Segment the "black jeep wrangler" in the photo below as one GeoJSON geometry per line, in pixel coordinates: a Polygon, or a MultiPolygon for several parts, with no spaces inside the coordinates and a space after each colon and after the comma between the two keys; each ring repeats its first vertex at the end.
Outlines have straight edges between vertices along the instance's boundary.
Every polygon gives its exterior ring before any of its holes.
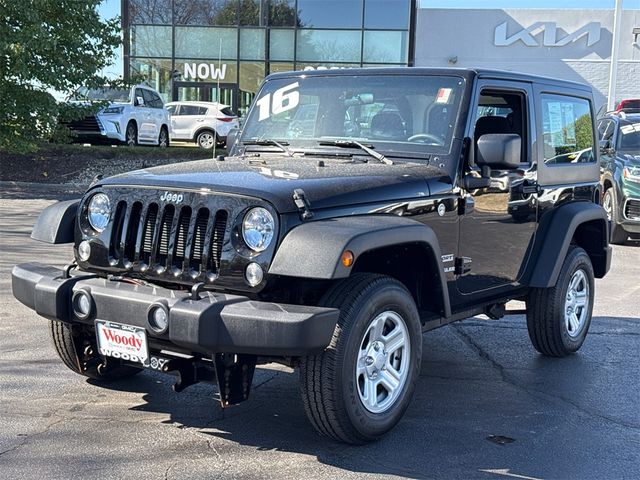
{"type": "Polygon", "coordinates": [[[217,381],[222,406],[247,400],[256,364],[276,362],[299,368],[301,395],[310,421],[320,433],[345,442],[360,443],[380,437],[400,420],[412,397],[421,366],[423,332],[481,313],[496,318],[506,315],[505,304],[512,299],[525,300],[528,331],[534,347],[544,355],[561,357],[579,350],[590,326],[594,296],[594,277],[603,277],[610,267],[609,223],[602,207],[592,93],[585,85],[511,73],[478,70],[401,68],[279,73],[266,78],[241,132],[230,136],[230,156],[138,171],[97,181],[79,201],[61,202],[46,209],[36,223],[31,237],[50,243],[74,242],[75,260],[62,270],[36,263],[17,265],[12,272],[14,297],[49,320],[53,342],[62,361],[75,372],[100,381],[134,375],[144,367],[177,374],[176,391],[199,381],[217,381]]]}

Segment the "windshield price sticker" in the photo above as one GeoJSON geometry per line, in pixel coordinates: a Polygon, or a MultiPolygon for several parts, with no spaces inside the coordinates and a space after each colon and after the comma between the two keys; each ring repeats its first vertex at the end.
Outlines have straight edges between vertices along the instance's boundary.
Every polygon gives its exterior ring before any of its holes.
{"type": "Polygon", "coordinates": [[[436,103],[439,104],[448,104],[450,100],[451,96],[452,90],[451,88],[440,88],[438,91],[436,99],[436,103]]]}
{"type": "Polygon", "coordinates": [[[299,91],[296,89],[300,86],[298,82],[293,83],[285,86],[273,92],[273,95],[268,93],[255,102],[259,109],[258,121],[262,121],[269,118],[272,115],[276,115],[293,109],[298,106],[300,99],[299,91]]]}

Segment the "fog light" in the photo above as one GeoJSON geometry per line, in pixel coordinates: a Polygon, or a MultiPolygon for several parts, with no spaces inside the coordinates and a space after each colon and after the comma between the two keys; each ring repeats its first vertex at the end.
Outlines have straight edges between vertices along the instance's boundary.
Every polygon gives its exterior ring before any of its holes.
{"type": "Polygon", "coordinates": [[[92,315],[94,306],[93,301],[91,297],[85,290],[80,290],[75,292],[72,298],[72,304],[74,313],[79,319],[83,320],[87,319],[92,315]]]}
{"type": "Polygon", "coordinates": [[[169,314],[168,309],[165,305],[161,304],[151,305],[148,316],[148,322],[151,329],[157,333],[161,334],[166,332],[168,328],[169,322],[169,314]]]}
{"type": "Polygon", "coordinates": [[[91,252],[91,246],[89,241],[85,240],[79,244],[78,249],[78,253],[80,260],[85,261],[86,261],[90,258],[91,252]]]}
{"type": "Polygon", "coordinates": [[[262,282],[264,276],[263,271],[261,267],[258,263],[252,262],[246,268],[245,274],[245,278],[247,282],[250,286],[254,287],[258,285],[262,282]]]}

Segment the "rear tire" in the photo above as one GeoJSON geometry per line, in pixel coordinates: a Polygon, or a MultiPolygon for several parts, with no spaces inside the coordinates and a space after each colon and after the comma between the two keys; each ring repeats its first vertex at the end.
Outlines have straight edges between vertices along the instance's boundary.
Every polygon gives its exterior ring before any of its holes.
{"type": "Polygon", "coordinates": [[[548,288],[535,288],[530,292],[527,302],[527,325],[530,339],[535,349],[543,355],[558,357],[563,357],[579,350],[585,339],[591,322],[594,296],[594,275],[590,258],[582,248],[575,246],[571,246],[565,259],[555,286],[548,288]]]}
{"type": "Polygon", "coordinates": [[[378,438],[393,428],[401,419],[411,400],[419,374],[422,352],[421,326],[417,309],[411,295],[401,283],[387,276],[372,274],[357,274],[337,284],[327,292],[320,304],[340,309],[340,315],[330,344],[322,354],[302,358],[300,364],[300,389],[307,416],[317,431],[321,434],[346,443],[361,444],[378,438]]]}
{"type": "Polygon", "coordinates": [[[214,131],[209,130],[205,130],[197,134],[196,142],[199,147],[207,150],[212,149],[216,141],[216,135],[214,131]]]}
{"type": "Polygon", "coordinates": [[[72,327],[71,325],[57,321],[50,321],[50,332],[56,352],[64,364],[71,370],[76,373],[95,380],[106,381],[111,381],[129,377],[141,372],[143,368],[139,368],[123,365],[119,365],[117,359],[112,359],[113,363],[109,364],[108,368],[104,369],[99,369],[97,365],[93,366],[82,367],[80,358],[83,352],[76,352],[76,342],[83,344],[83,331],[81,327],[72,327]]]}
{"type": "Polygon", "coordinates": [[[621,226],[616,223],[616,212],[618,207],[615,196],[613,192],[613,187],[609,187],[605,192],[603,198],[603,206],[610,222],[611,230],[611,234],[610,243],[621,245],[627,242],[629,234],[621,226]]]}

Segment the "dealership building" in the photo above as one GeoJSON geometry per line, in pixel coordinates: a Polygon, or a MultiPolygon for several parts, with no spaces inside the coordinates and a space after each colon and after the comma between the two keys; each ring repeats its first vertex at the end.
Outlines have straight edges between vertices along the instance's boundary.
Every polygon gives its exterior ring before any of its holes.
{"type": "Polygon", "coordinates": [[[585,82],[593,86],[598,106],[606,103],[611,77],[615,78],[615,100],[640,97],[640,9],[623,9],[616,23],[614,10],[538,9],[447,9],[421,8],[429,1],[405,0],[122,0],[122,21],[125,38],[123,56],[125,77],[141,77],[160,92],[165,100],[220,100],[244,114],[265,75],[270,73],[293,70],[363,67],[407,66],[478,67],[521,71],[585,82]],[[618,39],[613,75],[611,65],[614,37],[618,39]]]}

